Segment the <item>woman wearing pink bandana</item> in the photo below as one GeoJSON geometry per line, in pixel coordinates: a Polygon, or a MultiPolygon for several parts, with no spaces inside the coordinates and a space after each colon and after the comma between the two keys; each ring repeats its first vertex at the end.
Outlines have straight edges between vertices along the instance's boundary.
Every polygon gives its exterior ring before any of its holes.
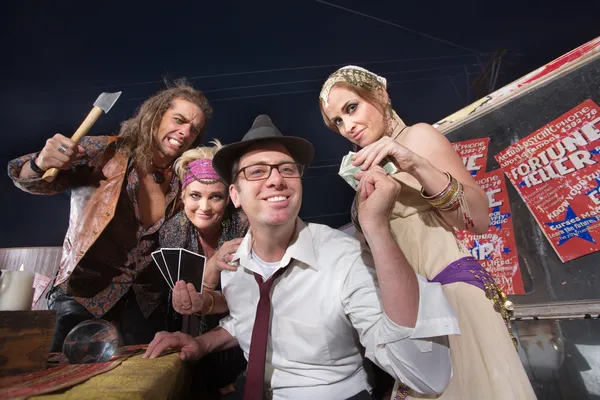
{"type": "MultiPolygon", "coordinates": [[[[205,256],[207,260],[202,293],[190,283],[178,281],[173,289],[171,303],[175,312],[171,314],[169,331],[181,331],[195,337],[214,328],[228,310],[224,299],[217,290],[221,269],[227,269],[226,261],[237,249],[248,228],[246,219],[242,212],[234,209],[230,204],[227,187],[212,167],[212,159],[217,150],[223,146],[215,139],[213,147],[200,147],[186,151],[174,162],[174,169],[182,184],[181,197],[184,206],[183,210],[167,221],[160,232],[160,248],[183,248],[205,256]]],[[[238,348],[216,354],[199,363],[194,390],[202,392],[215,390],[234,381],[238,373],[242,372],[245,366],[245,359],[238,348]]]]}

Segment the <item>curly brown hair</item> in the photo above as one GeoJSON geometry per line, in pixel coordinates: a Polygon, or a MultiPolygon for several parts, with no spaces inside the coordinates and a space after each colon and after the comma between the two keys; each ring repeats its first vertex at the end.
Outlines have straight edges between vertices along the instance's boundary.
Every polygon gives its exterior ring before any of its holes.
{"type": "Polygon", "coordinates": [[[202,142],[206,126],[212,117],[213,109],[205,95],[200,91],[193,88],[184,78],[175,81],[173,86],[159,92],[148,99],[139,107],[134,116],[121,124],[119,135],[122,139],[119,146],[131,153],[133,162],[139,167],[145,169],[151,164],[155,133],[158,128],[165,113],[172,105],[173,99],[180,99],[188,101],[198,106],[204,114],[205,122],[192,146],[196,146],[202,142]]]}

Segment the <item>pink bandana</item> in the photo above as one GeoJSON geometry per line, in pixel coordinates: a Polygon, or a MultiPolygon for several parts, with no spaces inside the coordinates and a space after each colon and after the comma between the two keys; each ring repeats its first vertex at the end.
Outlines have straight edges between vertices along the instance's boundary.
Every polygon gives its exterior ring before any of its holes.
{"type": "Polygon", "coordinates": [[[182,190],[192,182],[195,180],[200,181],[204,180],[217,181],[221,181],[221,179],[217,173],[213,168],[211,159],[198,159],[189,163],[187,167],[187,171],[183,179],[182,186],[182,190]]]}

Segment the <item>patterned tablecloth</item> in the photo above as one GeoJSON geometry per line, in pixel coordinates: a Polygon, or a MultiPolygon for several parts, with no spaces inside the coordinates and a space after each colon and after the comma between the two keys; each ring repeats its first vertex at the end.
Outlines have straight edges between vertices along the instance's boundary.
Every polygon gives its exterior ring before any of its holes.
{"type": "Polygon", "coordinates": [[[184,368],[178,354],[168,354],[152,360],[140,358],[144,351],[138,346],[130,346],[125,354],[104,363],[71,365],[62,363],[60,357],[56,357],[54,362],[60,364],[44,370],[0,379],[0,399],[34,399],[38,400],[97,399],[157,399],[177,398],[179,393],[184,387],[184,368]]]}

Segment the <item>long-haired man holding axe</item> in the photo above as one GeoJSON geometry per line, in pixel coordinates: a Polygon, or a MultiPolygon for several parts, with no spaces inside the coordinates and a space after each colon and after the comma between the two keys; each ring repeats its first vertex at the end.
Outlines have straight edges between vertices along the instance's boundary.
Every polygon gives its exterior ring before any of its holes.
{"type": "Polygon", "coordinates": [[[52,351],[61,351],[64,338],[76,324],[91,318],[101,318],[113,321],[118,328],[126,344],[149,343],[156,332],[165,329],[166,321],[164,291],[156,268],[147,268],[151,261],[151,253],[158,247],[158,231],[167,217],[175,212],[179,190],[179,180],[170,167],[175,159],[194,144],[201,142],[205,126],[212,114],[212,109],[204,94],[182,81],[171,88],[161,91],[144,102],[133,117],[123,122],[118,136],[104,136],[84,137],[79,143],[60,134],[48,139],[41,151],[23,156],[9,162],[8,172],[17,187],[32,194],[54,194],[71,190],[71,204],[69,226],[64,242],[59,270],[48,298],[49,307],[57,311],[57,316],[52,351]],[[55,179],[46,179],[54,167],[60,171],[55,179]]]}

